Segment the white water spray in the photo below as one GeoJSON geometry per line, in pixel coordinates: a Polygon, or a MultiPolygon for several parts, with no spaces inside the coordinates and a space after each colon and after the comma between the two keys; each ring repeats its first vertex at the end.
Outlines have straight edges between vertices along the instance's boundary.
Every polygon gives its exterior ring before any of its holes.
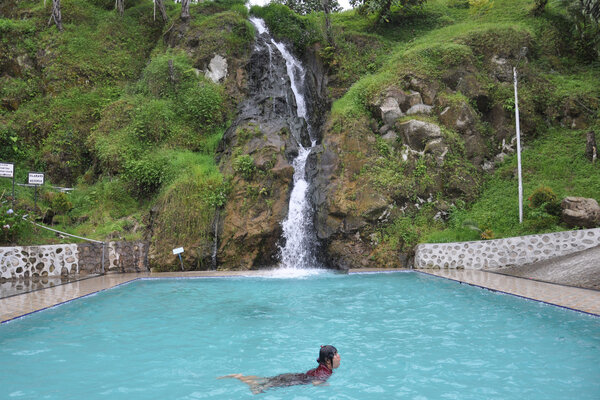
{"type": "MultiPolygon", "coordinates": [[[[305,73],[300,62],[286,49],[284,44],[277,42],[271,38],[271,43],[280,53],[286,62],[286,67],[295,99],[297,116],[306,121],[311,142],[311,147],[306,148],[302,146],[300,138],[296,138],[299,148],[298,155],[293,161],[294,175],[293,179],[294,184],[290,199],[288,217],[282,224],[285,245],[280,249],[281,265],[282,269],[292,276],[297,276],[299,269],[307,270],[316,268],[318,264],[315,255],[316,245],[312,225],[312,210],[307,198],[307,194],[309,185],[305,177],[305,169],[308,156],[316,143],[312,136],[312,130],[306,117],[307,109],[302,89],[304,84],[305,73]]],[[[262,19],[251,17],[250,19],[260,34],[269,33],[262,19]]]]}

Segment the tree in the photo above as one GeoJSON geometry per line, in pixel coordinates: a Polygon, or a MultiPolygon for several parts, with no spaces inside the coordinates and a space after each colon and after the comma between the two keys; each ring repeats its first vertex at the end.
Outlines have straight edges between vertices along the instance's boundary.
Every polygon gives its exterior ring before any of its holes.
{"type": "MultiPolygon", "coordinates": [[[[331,26],[330,17],[331,8],[330,4],[332,0],[325,0],[321,0],[323,12],[324,12],[325,25],[326,37],[328,43],[330,47],[335,47],[331,26]]],[[[336,5],[339,7],[339,4],[336,5]]]]}
{"type": "Polygon", "coordinates": [[[47,25],[51,25],[52,21],[53,19],[59,31],[63,31],[62,20],[60,5],[60,0],[52,0],[52,10],[50,18],[47,25]]]}
{"type": "Polygon", "coordinates": [[[339,4],[338,0],[273,0],[276,2],[285,5],[292,10],[298,14],[304,15],[313,12],[319,12],[325,10],[325,3],[326,1],[329,13],[341,11],[341,7],[339,4]]]}
{"type": "Polygon", "coordinates": [[[158,7],[163,22],[167,22],[168,18],[163,0],[154,0],[154,18],[156,18],[156,7],[158,7]]]}
{"type": "Polygon", "coordinates": [[[400,12],[408,8],[421,5],[427,1],[425,0],[349,0],[353,8],[359,8],[359,10],[367,14],[372,13],[377,14],[376,25],[382,21],[389,22],[391,15],[392,7],[397,8],[400,12]]]}
{"type": "Polygon", "coordinates": [[[115,3],[115,8],[121,16],[123,15],[124,11],[124,0],[116,0],[115,3]]]}
{"type": "Polygon", "coordinates": [[[189,9],[190,5],[190,0],[182,0],[181,3],[182,4],[181,11],[181,19],[185,21],[187,21],[190,17],[190,13],[189,9]]]}
{"type": "Polygon", "coordinates": [[[588,15],[595,20],[596,24],[600,22],[600,0],[580,0],[581,7],[583,12],[584,13],[588,15]]]}
{"type": "Polygon", "coordinates": [[[566,7],[570,20],[573,33],[573,47],[579,56],[584,60],[591,62],[600,59],[600,26],[598,22],[600,18],[600,0],[561,0],[566,7]]]}

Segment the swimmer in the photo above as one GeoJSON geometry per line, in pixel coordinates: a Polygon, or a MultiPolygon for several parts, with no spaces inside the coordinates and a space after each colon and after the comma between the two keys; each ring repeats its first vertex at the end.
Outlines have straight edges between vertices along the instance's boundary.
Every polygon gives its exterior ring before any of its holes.
{"type": "Polygon", "coordinates": [[[305,373],[288,373],[270,377],[246,376],[239,374],[233,374],[219,377],[218,379],[229,378],[234,378],[248,384],[253,394],[259,394],[271,388],[310,384],[317,385],[323,384],[332,374],[334,369],[340,367],[340,356],[335,347],[330,345],[321,346],[317,362],[319,363],[318,367],[310,370],[305,373]]]}

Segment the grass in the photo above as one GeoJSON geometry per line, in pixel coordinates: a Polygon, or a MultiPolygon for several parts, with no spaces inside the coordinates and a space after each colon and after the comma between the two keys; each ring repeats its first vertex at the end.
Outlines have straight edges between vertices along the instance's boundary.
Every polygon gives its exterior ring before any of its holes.
{"type": "Polygon", "coordinates": [[[600,165],[591,163],[584,157],[585,145],[585,132],[559,128],[554,128],[545,135],[529,144],[522,152],[524,209],[524,224],[519,224],[518,199],[518,181],[516,177],[517,160],[515,156],[509,157],[505,162],[487,182],[479,198],[469,207],[454,207],[447,229],[422,237],[423,242],[449,242],[467,237],[471,240],[479,239],[477,231],[465,227],[469,226],[476,227],[481,231],[488,229],[498,238],[553,231],[558,231],[567,229],[555,223],[540,227],[540,218],[529,205],[527,199],[540,186],[549,186],[560,199],[571,195],[600,199],[600,165]]]}

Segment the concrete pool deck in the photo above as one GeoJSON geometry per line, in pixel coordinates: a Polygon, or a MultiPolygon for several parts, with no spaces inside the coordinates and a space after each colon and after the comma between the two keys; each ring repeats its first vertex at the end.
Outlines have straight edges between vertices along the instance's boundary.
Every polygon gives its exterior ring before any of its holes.
{"type": "MultiPolygon", "coordinates": [[[[349,273],[363,273],[413,271],[456,281],[496,291],[510,294],[595,315],[600,316],[600,291],[582,289],[492,273],[478,270],[449,270],[445,269],[429,270],[367,269],[349,270],[349,273]]],[[[194,271],[190,272],[109,274],[68,283],[0,299],[0,323],[9,321],[31,313],[56,306],[69,301],[105,290],[142,278],[183,278],[208,277],[263,276],[268,275],[268,271],[194,271]]]]}

